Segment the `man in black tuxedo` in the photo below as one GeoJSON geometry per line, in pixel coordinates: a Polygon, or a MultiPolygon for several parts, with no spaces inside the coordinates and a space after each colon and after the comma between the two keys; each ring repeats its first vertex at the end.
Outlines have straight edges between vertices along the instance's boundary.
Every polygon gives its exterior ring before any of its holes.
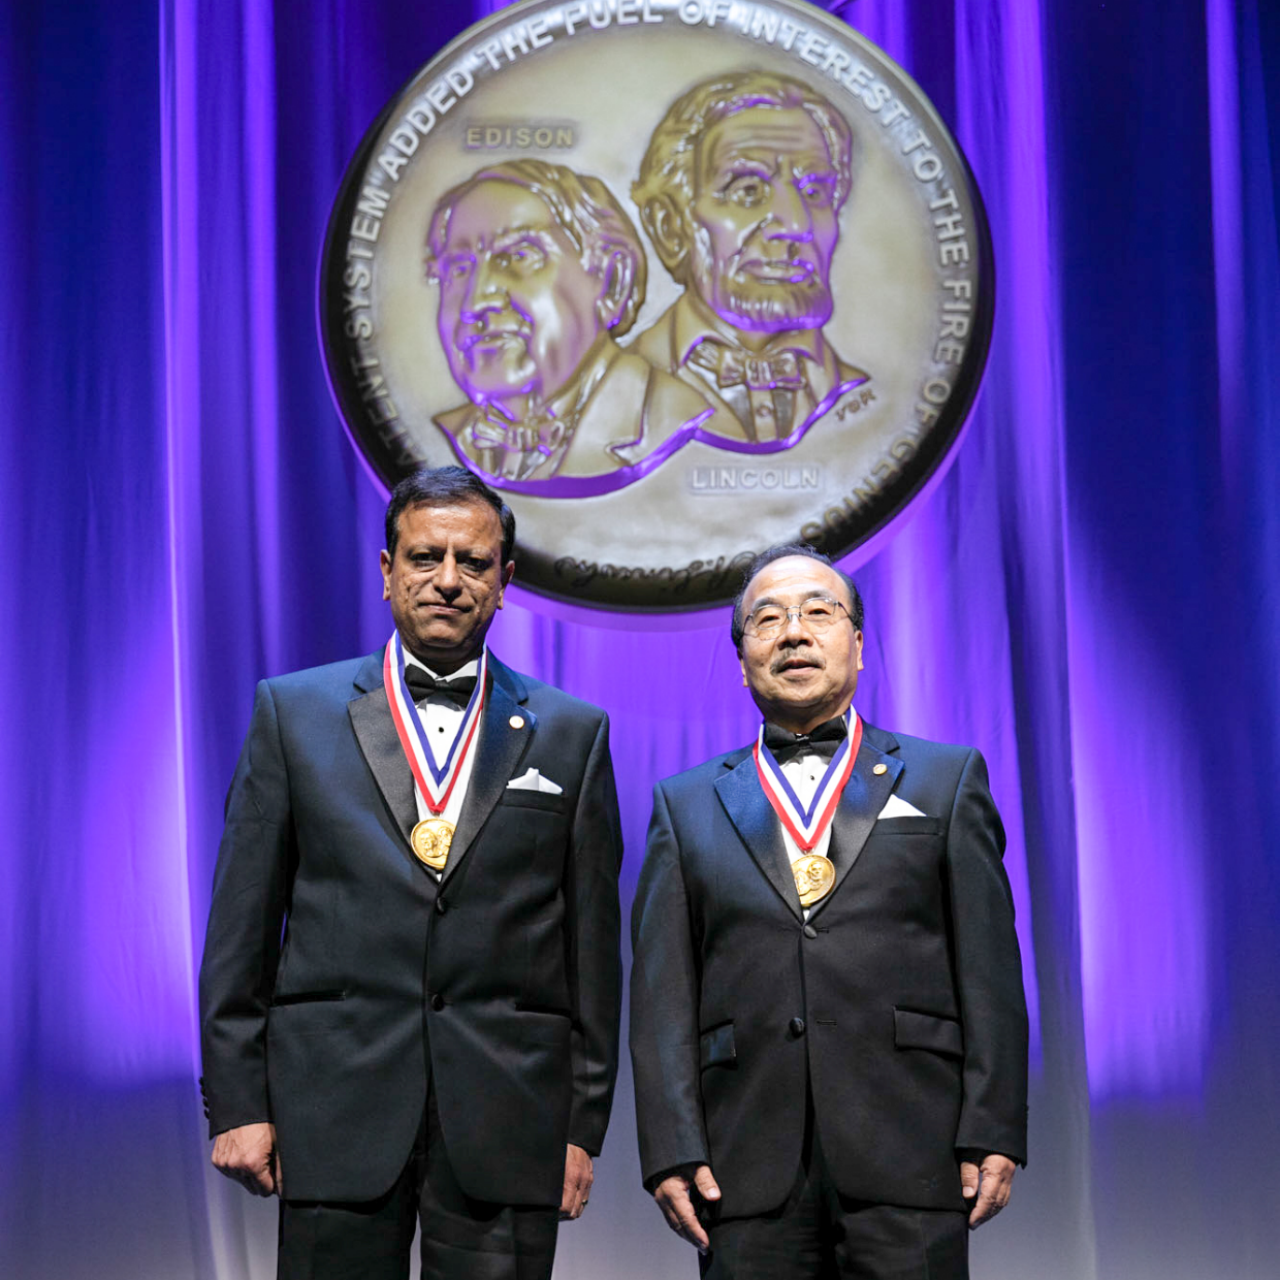
{"type": "Polygon", "coordinates": [[[281,1196],[280,1276],[407,1278],[415,1222],[422,1224],[423,1276],[490,1280],[550,1276],[558,1218],[577,1218],[585,1206],[608,1119],[616,1070],[620,990],[618,877],[622,846],[604,713],[504,666],[485,648],[485,636],[513,573],[514,517],[499,497],[468,471],[455,467],[410,476],[391,495],[381,565],[396,632],[386,652],[263,681],[228,800],[200,980],[205,1097],[217,1167],[258,1194],[281,1196]],[[443,779],[423,781],[427,758],[443,779]]]}
{"type": "Polygon", "coordinates": [[[766,720],[757,747],[737,750],[659,784],[634,911],[631,1035],[643,1175],[672,1228],[700,1249],[703,1274],[716,1280],[842,1276],[961,1280],[968,1275],[967,1233],[1006,1204],[1016,1163],[1025,1163],[1027,1025],[1011,896],[1002,867],[1003,833],[979,752],[888,733],[861,723],[852,705],[862,661],[862,604],[853,582],[806,546],[767,551],[752,565],[733,612],[733,634],[746,684],[766,720]]]}

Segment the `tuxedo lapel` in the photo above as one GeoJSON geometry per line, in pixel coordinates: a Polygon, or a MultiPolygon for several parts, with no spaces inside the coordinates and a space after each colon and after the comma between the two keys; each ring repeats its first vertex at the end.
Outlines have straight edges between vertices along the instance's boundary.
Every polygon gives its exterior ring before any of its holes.
{"type": "Polygon", "coordinates": [[[532,739],[536,726],[536,716],[522,704],[528,695],[518,676],[500,663],[490,653],[488,663],[493,677],[480,725],[476,756],[441,884],[446,884],[469,852],[478,834],[502,795],[532,739]]]}
{"type": "Polygon", "coordinates": [[[348,710],[357,741],[385,801],[408,847],[409,834],[418,820],[413,777],[395,729],[381,676],[381,653],[368,658],[357,675],[355,685],[363,693],[348,703],[348,710]]]}
{"type": "Polygon", "coordinates": [[[897,755],[897,743],[893,735],[864,724],[863,739],[849,779],[843,791],[832,822],[829,855],[835,869],[835,882],[831,892],[813,907],[811,915],[819,912],[830,901],[857,860],[874,826],[880,812],[888,800],[903,766],[897,755]]]}
{"type": "Polygon", "coordinates": [[[748,753],[733,771],[719,777],[714,785],[728,815],[751,855],[780,896],[797,918],[802,918],[802,910],[782,835],[781,825],[760,784],[753,755],[748,753]]]}
{"type": "MultiPolygon", "coordinates": [[[[477,752],[442,882],[446,882],[461,862],[513,774],[531,738],[537,720],[534,714],[519,704],[528,696],[520,678],[489,654],[489,667],[493,677],[478,733],[477,752]],[[520,719],[520,728],[513,727],[512,720],[520,719]]],[[[356,676],[356,688],[365,691],[347,705],[358,744],[410,853],[410,834],[419,819],[413,777],[395,728],[382,680],[381,653],[370,657],[356,676]]]]}

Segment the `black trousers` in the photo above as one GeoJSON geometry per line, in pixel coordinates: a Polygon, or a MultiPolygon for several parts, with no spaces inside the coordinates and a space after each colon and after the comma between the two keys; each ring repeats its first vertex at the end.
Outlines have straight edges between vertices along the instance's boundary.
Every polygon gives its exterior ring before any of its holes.
{"type": "Polygon", "coordinates": [[[408,1280],[414,1230],[421,1223],[422,1280],[550,1280],[559,1218],[558,1207],[500,1205],[474,1200],[460,1189],[442,1140],[434,1090],[430,1088],[422,1124],[406,1167],[391,1189],[375,1201],[353,1203],[281,1201],[277,1280],[408,1280]]]}
{"type": "Polygon", "coordinates": [[[968,1280],[968,1231],[965,1211],[911,1209],[848,1199],[838,1194],[817,1141],[811,1101],[808,1107],[801,1165],[792,1191],[783,1206],[768,1214],[747,1218],[710,1220],[710,1252],[699,1259],[703,1280],[881,1280],[968,1280]]]}

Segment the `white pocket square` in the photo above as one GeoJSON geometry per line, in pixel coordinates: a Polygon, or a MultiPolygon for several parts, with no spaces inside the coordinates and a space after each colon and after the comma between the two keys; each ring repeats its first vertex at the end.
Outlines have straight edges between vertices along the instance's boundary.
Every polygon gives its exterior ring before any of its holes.
{"type": "Polygon", "coordinates": [[[927,816],[919,809],[895,794],[890,796],[886,804],[878,816],[879,819],[913,816],[927,816]]]}
{"type": "Polygon", "coordinates": [[[537,769],[531,767],[522,775],[508,782],[507,789],[528,790],[554,795],[563,794],[563,788],[551,780],[542,776],[537,769]]]}

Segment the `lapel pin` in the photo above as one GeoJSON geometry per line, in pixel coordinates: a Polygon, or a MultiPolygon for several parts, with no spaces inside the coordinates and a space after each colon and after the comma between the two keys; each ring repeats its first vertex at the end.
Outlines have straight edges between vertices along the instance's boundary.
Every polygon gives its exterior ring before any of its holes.
{"type": "Polygon", "coordinates": [[[509,719],[509,724],[511,728],[517,730],[523,728],[525,724],[524,718],[519,715],[512,715],[509,719]]]}
{"type": "Polygon", "coordinates": [[[884,775],[887,771],[887,765],[883,763],[877,763],[873,768],[872,772],[876,775],[884,775]]]}

